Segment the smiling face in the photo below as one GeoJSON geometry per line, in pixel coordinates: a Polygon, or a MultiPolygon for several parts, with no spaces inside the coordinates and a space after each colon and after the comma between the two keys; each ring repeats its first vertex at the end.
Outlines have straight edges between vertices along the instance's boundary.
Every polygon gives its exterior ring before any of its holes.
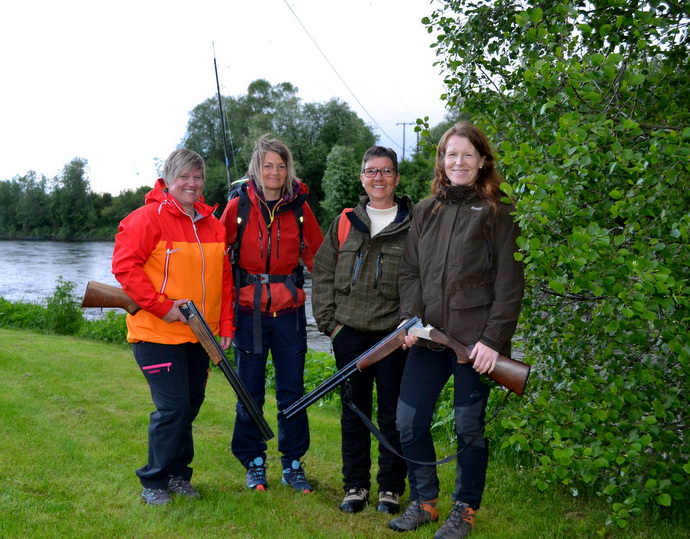
{"type": "Polygon", "coordinates": [[[177,177],[168,188],[168,193],[174,197],[180,204],[187,214],[193,215],[194,211],[194,203],[201,197],[204,183],[203,171],[200,169],[195,169],[182,174],[177,177]]]}
{"type": "Polygon", "coordinates": [[[365,190],[370,199],[369,203],[373,208],[380,209],[386,209],[394,206],[394,192],[400,178],[400,174],[395,170],[394,165],[391,159],[387,157],[373,157],[365,163],[363,170],[374,169],[379,169],[373,177],[368,177],[366,173],[360,174],[360,179],[365,190]],[[388,175],[384,175],[383,170],[387,169],[391,171],[388,175]]]}
{"type": "Polygon", "coordinates": [[[287,165],[277,152],[268,151],[265,154],[262,165],[262,188],[267,201],[278,200],[281,196],[283,187],[287,179],[287,165]]]}
{"type": "Polygon", "coordinates": [[[461,186],[469,186],[473,185],[477,178],[479,173],[479,169],[483,166],[485,159],[477,150],[468,138],[454,135],[448,139],[444,158],[445,174],[452,185],[461,186]]]}

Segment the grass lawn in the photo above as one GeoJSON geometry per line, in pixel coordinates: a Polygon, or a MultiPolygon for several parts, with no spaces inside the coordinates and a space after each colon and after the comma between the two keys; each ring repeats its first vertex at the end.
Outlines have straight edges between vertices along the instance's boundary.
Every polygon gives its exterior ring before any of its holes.
{"type": "MultiPolygon", "coordinates": [[[[140,486],[134,470],[145,463],[148,416],[153,409],[146,382],[137,369],[130,349],[88,341],[0,329],[0,537],[167,537],[176,538],[199,537],[343,538],[400,537],[387,527],[388,517],[377,513],[372,505],[358,515],[346,515],[337,510],[342,497],[338,409],[332,404],[310,407],[312,446],[304,460],[307,475],[315,490],[312,494],[296,493],[280,484],[280,466],[276,439],[269,441],[269,490],[265,493],[249,491],[244,484],[244,470],[229,451],[236,398],[220,370],[212,369],[206,400],[195,425],[196,453],[193,484],[203,495],[202,501],[179,499],[164,507],[149,507],[139,501],[140,486]]],[[[560,491],[539,492],[531,483],[530,475],[498,454],[490,462],[488,487],[472,538],[573,538],[602,536],[628,538],[690,538],[687,508],[633,519],[626,530],[604,529],[607,508],[595,498],[575,499],[560,491]]],[[[448,463],[440,467],[443,496],[439,504],[442,517],[448,512],[455,467],[448,463]]],[[[406,534],[405,538],[431,537],[440,524],[434,524],[406,534]]],[[[276,431],[275,400],[269,400],[266,413],[272,428],[276,431]]],[[[439,456],[450,453],[452,448],[439,447],[439,456]]]]}

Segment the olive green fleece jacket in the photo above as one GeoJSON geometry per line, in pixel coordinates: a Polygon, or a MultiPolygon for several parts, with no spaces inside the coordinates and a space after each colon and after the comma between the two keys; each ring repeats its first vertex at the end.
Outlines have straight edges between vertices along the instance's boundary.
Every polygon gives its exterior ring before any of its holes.
{"type": "Polygon", "coordinates": [[[368,197],[363,195],[359,205],[346,215],[341,214],[332,222],[321,246],[315,256],[312,275],[312,300],[313,314],[320,331],[329,336],[339,323],[360,331],[386,331],[394,329],[399,323],[398,269],[405,239],[409,230],[413,204],[408,196],[394,198],[399,207],[395,220],[374,237],[370,237],[370,220],[366,211],[368,197]],[[348,235],[341,247],[338,237],[340,218],[349,218],[351,223],[348,235]]]}
{"type": "Polygon", "coordinates": [[[519,230],[511,214],[516,209],[511,205],[499,202],[498,212],[493,212],[488,202],[479,197],[473,187],[453,186],[438,194],[422,201],[416,206],[414,219],[406,242],[400,268],[401,319],[419,316],[425,324],[430,324],[467,345],[473,345],[479,341],[502,354],[509,354],[519,315],[524,289],[523,265],[515,260],[519,230]]]}

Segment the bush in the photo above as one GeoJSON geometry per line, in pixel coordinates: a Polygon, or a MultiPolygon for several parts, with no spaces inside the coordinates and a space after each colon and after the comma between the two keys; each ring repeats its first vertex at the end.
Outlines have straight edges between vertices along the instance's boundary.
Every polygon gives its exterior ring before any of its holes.
{"type": "Polygon", "coordinates": [[[80,307],[80,303],[74,296],[75,284],[69,281],[64,281],[60,275],[57,280],[57,285],[52,295],[47,298],[47,324],[46,328],[49,333],[55,333],[65,335],[76,335],[84,322],[83,314],[80,307]]]}
{"type": "Polygon", "coordinates": [[[127,329],[126,322],[126,314],[118,313],[114,311],[106,311],[104,317],[92,320],[85,321],[79,332],[78,336],[81,337],[105,342],[115,344],[126,344],[127,329]]]}

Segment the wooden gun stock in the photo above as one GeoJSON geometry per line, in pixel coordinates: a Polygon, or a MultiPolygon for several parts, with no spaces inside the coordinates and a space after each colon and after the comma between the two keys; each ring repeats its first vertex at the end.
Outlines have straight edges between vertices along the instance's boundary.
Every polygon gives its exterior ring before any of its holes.
{"type": "Polygon", "coordinates": [[[121,288],[114,286],[94,281],[88,281],[81,307],[112,308],[121,308],[133,315],[141,309],[121,288]]]}
{"type": "MultiPolygon", "coordinates": [[[[520,396],[524,394],[525,389],[531,366],[517,360],[499,354],[499,356],[493,371],[487,375],[499,384],[520,396]]],[[[469,356],[471,349],[450,336],[433,327],[425,327],[423,328],[410,328],[409,334],[414,335],[423,341],[430,341],[441,345],[454,351],[459,363],[473,363],[469,356]]]]}

